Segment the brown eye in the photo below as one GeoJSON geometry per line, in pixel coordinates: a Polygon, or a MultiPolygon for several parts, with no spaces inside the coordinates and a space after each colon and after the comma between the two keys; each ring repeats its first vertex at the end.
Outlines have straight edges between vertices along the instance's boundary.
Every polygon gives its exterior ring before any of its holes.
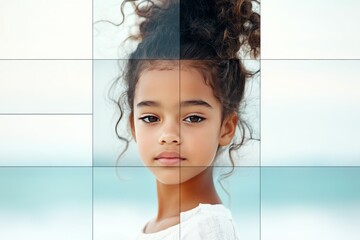
{"type": "Polygon", "coordinates": [[[159,118],[155,116],[149,115],[150,116],[145,116],[140,118],[138,118],[146,123],[150,123],[157,122],[159,121],[159,118]]]}
{"type": "Polygon", "coordinates": [[[204,120],[205,120],[205,118],[195,115],[191,115],[193,116],[190,116],[184,119],[186,122],[193,123],[198,123],[204,120]]]}

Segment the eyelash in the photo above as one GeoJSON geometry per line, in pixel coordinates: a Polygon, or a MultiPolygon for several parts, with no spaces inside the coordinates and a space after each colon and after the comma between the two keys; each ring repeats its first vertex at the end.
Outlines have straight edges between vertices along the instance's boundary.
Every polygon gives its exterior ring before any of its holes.
{"type": "MultiPolygon", "coordinates": [[[[144,116],[138,119],[148,124],[154,123],[159,121],[159,118],[155,116],[151,115],[146,115],[148,116],[144,116]],[[155,121],[153,121],[152,121],[148,118],[152,118],[152,120],[154,120],[155,117],[155,121]]],[[[184,120],[192,118],[197,118],[197,121],[185,121],[188,123],[192,123],[196,124],[201,122],[205,120],[206,118],[196,115],[193,115],[186,117],[184,120]]]]}
{"type": "Polygon", "coordinates": [[[192,115],[187,117],[183,120],[187,119],[194,118],[194,117],[198,119],[200,121],[188,121],[186,122],[192,123],[196,123],[194,124],[199,123],[205,120],[205,118],[197,115],[192,115]]]}
{"type": "Polygon", "coordinates": [[[151,115],[146,115],[148,116],[145,116],[138,119],[141,120],[146,123],[150,124],[156,122],[160,121],[158,120],[160,119],[155,116],[151,115]],[[148,120],[145,120],[150,118],[156,118],[156,121],[146,121],[148,120]]]}

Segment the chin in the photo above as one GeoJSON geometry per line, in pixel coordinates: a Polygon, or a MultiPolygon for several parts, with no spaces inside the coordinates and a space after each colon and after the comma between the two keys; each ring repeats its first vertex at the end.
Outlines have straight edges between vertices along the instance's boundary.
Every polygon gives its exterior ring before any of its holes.
{"type": "Polygon", "coordinates": [[[185,176],[187,177],[183,176],[180,177],[180,174],[176,174],[176,176],[174,176],[174,174],[171,176],[163,176],[165,175],[159,176],[160,175],[155,176],[158,182],[163,183],[161,184],[172,185],[176,185],[181,184],[193,178],[194,177],[185,176]]]}
{"type": "Polygon", "coordinates": [[[157,181],[163,184],[170,185],[178,185],[186,182],[194,178],[196,175],[194,176],[180,176],[182,177],[177,176],[176,179],[173,175],[172,177],[156,176],[157,181]]]}
{"type": "Polygon", "coordinates": [[[176,185],[181,184],[181,182],[179,178],[176,178],[172,177],[174,178],[162,177],[156,177],[157,181],[163,184],[168,185],[176,185]]]}
{"type": "Polygon", "coordinates": [[[193,167],[189,168],[169,167],[156,167],[154,168],[150,168],[150,169],[154,175],[158,182],[169,185],[180,184],[184,183],[192,179],[197,176],[204,171],[208,167],[193,167]]]}
{"type": "Polygon", "coordinates": [[[157,181],[165,185],[178,185],[182,183],[179,181],[170,180],[166,179],[161,179],[157,178],[157,181]]]}
{"type": "Polygon", "coordinates": [[[180,182],[180,172],[178,167],[158,167],[150,169],[158,182],[169,185],[175,184],[179,184],[180,182]]]}

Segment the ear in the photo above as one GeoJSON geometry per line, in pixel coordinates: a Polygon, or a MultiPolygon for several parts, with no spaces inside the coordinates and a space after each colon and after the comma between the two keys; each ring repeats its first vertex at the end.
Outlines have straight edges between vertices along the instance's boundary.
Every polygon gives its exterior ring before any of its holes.
{"type": "Polygon", "coordinates": [[[136,136],[135,132],[134,119],[133,113],[131,113],[129,117],[129,124],[131,129],[131,133],[134,140],[136,143],[136,136]]]}
{"type": "Polygon", "coordinates": [[[220,131],[219,144],[220,146],[224,146],[229,145],[235,134],[237,124],[238,120],[238,116],[236,113],[232,113],[227,117],[225,118],[223,122],[220,131]]]}

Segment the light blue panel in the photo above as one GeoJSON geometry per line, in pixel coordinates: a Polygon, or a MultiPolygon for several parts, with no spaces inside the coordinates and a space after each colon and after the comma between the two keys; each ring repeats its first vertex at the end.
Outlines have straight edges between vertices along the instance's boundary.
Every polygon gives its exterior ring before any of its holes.
{"type": "Polygon", "coordinates": [[[233,169],[230,167],[218,167],[214,168],[216,188],[218,193],[223,203],[231,212],[238,232],[240,237],[245,239],[254,240],[260,239],[260,172],[258,167],[235,167],[233,172],[226,178],[224,178],[225,174],[230,172],[233,169]],[[219,184],[221,183],[223,187],[219,184]]]}
{"type": "MultiPolygon", "coordinates": [[[[93,120],[94,142],[93,146],[94,154],[94,166],[115,166],[119,164],[122,166],[143,166],[139,158],[134,140],[130,142],[129,148],[119,162],[117,160],[121,152],[125,146],[125,142],[118,139],[115,132],[115,125],[119,117],[119,111],[116,105],[112,100],[117,100],[123,91],[122,85],[121,84],[114,88],[111,88],[112,83],[120,76],[121,70],[125,64],[125,60],[94,60],[94,87],[93,91],[94,111],[93,120]]],[[[126,111],[119,127],[119,135],[131,140],[131,136],[130,131],[127,125],[128,111],[126,111]]]]}
{"type": "Polygon", "coordinates": [[[156,215],[157,209],[157,204],[155,180],[147,168],[143,167],[94,167],[94,240],[106,239],[110,240],[121,239],[135,239],[147,222],[156,215]]]}
{"type": "Polygon", "coordinates": [[[346,239],[353,240],[358,239],[360,232],[358,227],[360,223],[360,167],[263,167],[261,171],[261,197],[262,207],[261,211],[262,233],[262,239],[266,240],[305,239],[311,240],[324,239],[332,240],[339,239],[346,239]]]}
{"type": "Polygon", "coordinates": [[[92,203],[91,168],[86,167],[0,167],[0,224],[1,228],[0,235],[0,239],[9,239],[13,240],[30,239],[39,240],[54,239],[59,240],[63,239],[76,240],[90,240],[92,228],[92,203]]]}

